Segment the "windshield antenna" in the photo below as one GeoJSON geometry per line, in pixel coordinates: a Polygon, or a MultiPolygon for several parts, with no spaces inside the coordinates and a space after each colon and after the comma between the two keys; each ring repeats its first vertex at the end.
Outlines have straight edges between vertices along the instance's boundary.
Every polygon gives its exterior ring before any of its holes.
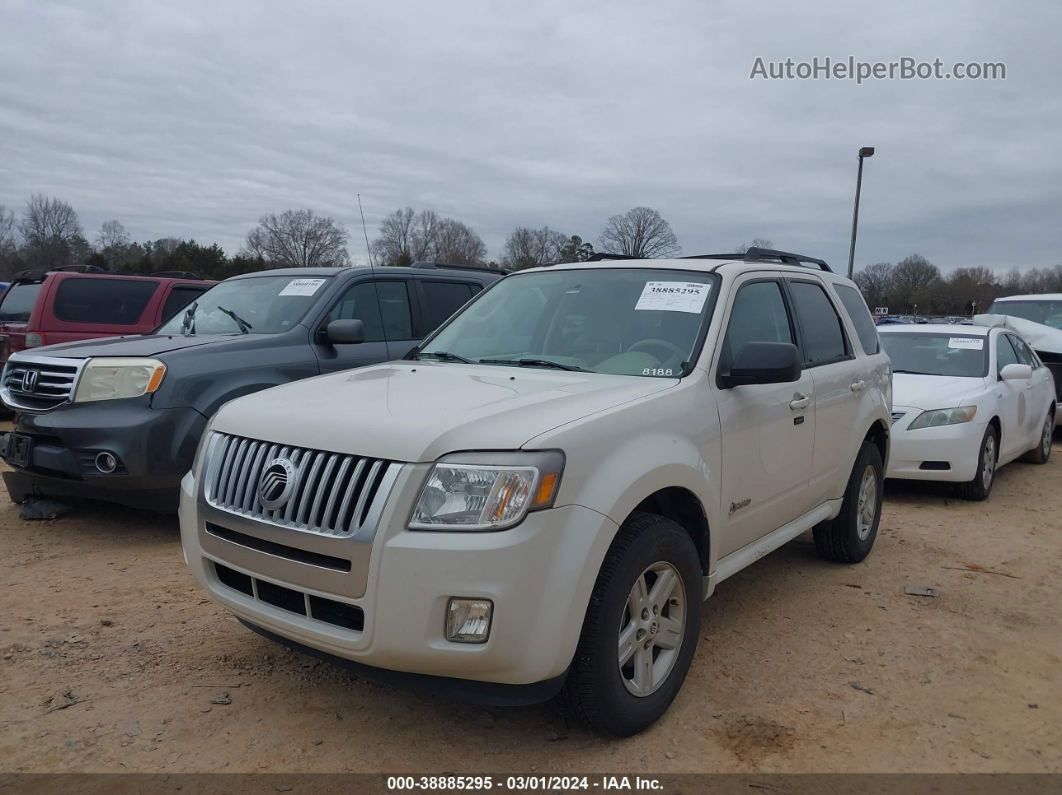
{"type": "Polygon", "coordinates": [[[359,192],[356,195],[363,228],[363,234],[365,239],[370,270],[372,274],[371,279],[373,285],[382,336],[386,347],[388,341],[387,336],[386,324],[383,315],[383,306],[380,298],[379,287],[375,277],[375,273],[372,253],[367,233],[367,226],[365,220],[360,194],[359,192]]]}

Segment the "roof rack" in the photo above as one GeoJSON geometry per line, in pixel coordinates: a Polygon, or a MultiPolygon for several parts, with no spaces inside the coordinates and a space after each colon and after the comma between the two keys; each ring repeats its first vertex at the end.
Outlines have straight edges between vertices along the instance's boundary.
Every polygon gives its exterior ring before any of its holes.
{"type": "Polygon", "coordinates": [[[586,262],[597,262],[607,260],[629,260],[644,259],[644,257],[639,257],[630,255],[607,253],[609,252],[598,252],[587,258],[586,262]]]}
{"type": "Polygon", "coordinates": [[[745,261],[777,261],[783,264],[801,266],[806,264],[818,266],[821,270],[833,273],[832,269],[824,260],[803,255],[766,248],[752,247],[746,251],[744,257],[745,261]]]}
{"type": "Polygon", "coordinates": [[[202,280],[202,277],[197,273],[186,271],[163,271],[143,274],[134,274],[137,275],[143,275],[164,278],[169,278],[193,280],[202,280]]]}
{"type": "Polygon", "coordinates": [[[691,255],[683,259],[708,259],[737,260],[747,262],[777,262],[783,264],[797,266],[805,266],[805,263],[816,266],[822,270],[832,273],[832,270],[824,260],[803,255],[771,249],[755,247],[751,247],[743,253],[691,255]]]}
{"type": "Polygon", "coordinates": [[[511,273],[511,270],[504,268],[492,268],[466,264],[459,264],[443,263],[432,261],[414,261],[409,267],[432,269],[450,269],[492,273],[497,273],[505,275],[511,273]]]}

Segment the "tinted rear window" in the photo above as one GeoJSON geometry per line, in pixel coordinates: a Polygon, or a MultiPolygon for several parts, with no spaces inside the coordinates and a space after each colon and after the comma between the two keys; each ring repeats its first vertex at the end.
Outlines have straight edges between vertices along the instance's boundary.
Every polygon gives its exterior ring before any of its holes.
{"type": "Polygon", "coordinates": [[[875,325],[864,300],[861,295],[855,288],[841,284],[834,284],[835,289],[855,327],[863,350],[868,355],[877,353],[880,349],[879,339],[875,325]]]}
{"type": "Polygon", "coordinates": [[[11,286],[0,301],[0,322],[27,322],[30,314],[39,294],[42,283],[19,283],[11,286]]]}
{"type": "Polygon", "coordinates": [[[135,325],[140,319],[147,305],[158,286],[158,282],[141,280],[100,278],[74,278],[64,280],[59,286],[56,294],[54,310],[56,317],[65,322],[111,325],[135,325]]]}
{"type": "Polygon", "coordinates": [[[425,299],[423,310],[425,325],[424,333],[429,333],[437,328],[472,297],[472,290],[468,284],[456,282],[428,281],[422,281],[421,285],[425,299]]]}
{"type": "Polygon", "coordinates": [[[840,318],[822,287],[812,283],[792,281],[791,288],[796,310],[803,334],[805,360],[807,365],[814,366],[844,359],[848,355],[843,329],[840,318]]]}

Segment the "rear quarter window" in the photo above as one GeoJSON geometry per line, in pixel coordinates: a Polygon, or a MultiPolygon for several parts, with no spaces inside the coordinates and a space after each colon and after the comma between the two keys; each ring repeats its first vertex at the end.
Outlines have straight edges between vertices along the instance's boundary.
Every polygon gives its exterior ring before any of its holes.
{"type": "Polygon", "coordinates": [[[42,287],[42,283],[16,283],[9,288],[0,301],[0,322],[27,322],[42,287]]]}
{"type": "Polygon", "coordinates": [[[159,286],[158,282],[143,280],[97,278],[71,278],[61,282],[56,292],[53,311],[57,318],[65,322],[123,326],[132,326],[138,323],[148,303],[159,286]]]}
{"type": "Polygon", "coordinates": [[[863,351],[868,355],[880,352],[880,342],[876,327],[865,302],[858,290],[850,286],[842,284],[834,284],[833,287],[854,325],[863,351]]]}

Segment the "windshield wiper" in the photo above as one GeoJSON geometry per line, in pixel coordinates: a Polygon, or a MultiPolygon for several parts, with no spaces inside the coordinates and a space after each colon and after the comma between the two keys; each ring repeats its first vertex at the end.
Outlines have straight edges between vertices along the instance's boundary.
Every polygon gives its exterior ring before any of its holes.
{"type": "Polygon", "coordinates": [[[217,309],[230,317],[238,326],[242,334],[247,334],[253,327],[253,325],[243,319],[233,311],[222,306],[218,306],[217,309]]]}
{"type": "Polygon", "coordinates": [[[480,359],[478,363],[486,364],[511,365],[529,367],[541,367],[557,369],[568,371],[575,371],[586,372],[585,368],[549,360],[533,358],[522,358],[518,359],[480,359]]]}
{"type": "Polygon", "coordinates": [[[447,351],[421,351],[416,354],[415,358],[419,360],[424,357],[433,357],[439,360],[444,361],[466,363],[474,363],[472,360],[447,351]]]}
{"type": "Polygon", "coordinates": [[[197,310],[198,302],[193,302],[185,312],[181,327],[182,335],[187,336],[194,335],[195,333],[194,317],[197,310]]]}
{"type": "Polygon", "coordinates": [[[895,368],[891,371],[894,373],[906,374],[929,375],[938,375],[935,373],[930,373],[926,372],[909,370],[901,369],[895,369],[895,368]]]}

